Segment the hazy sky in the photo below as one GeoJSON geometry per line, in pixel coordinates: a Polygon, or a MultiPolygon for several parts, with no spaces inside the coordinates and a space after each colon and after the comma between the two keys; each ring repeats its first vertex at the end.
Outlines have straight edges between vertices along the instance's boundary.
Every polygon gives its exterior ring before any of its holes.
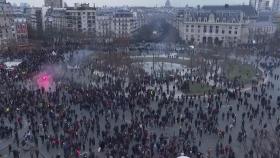
{"type": "MultiPolygon", "coordinates": [[[[94,3],[99,7],[106,5],[109,6],[121,6],[125,5],[134,6],[162,6],[164,5],[166,0],[64,0],[68,5],[69,6],[73,5],[76,2],[80,2],[78,3],[84,2],[93,4],[94,3]]],[[[187,4],[190,6],[197,6],[198,4],[202,5],[209,4],[226,4],[224,3],[233,4],[241,4],[243,3],[248,4],[250,0],[170,0],[172,6],[184,6],[187,4]]],[[[20,4],[18,3],[25,2],[30,4],[33,6],[42,6],[44,2],[44,0],[7,0],[8,2],[15,3],[20,4]]]]}

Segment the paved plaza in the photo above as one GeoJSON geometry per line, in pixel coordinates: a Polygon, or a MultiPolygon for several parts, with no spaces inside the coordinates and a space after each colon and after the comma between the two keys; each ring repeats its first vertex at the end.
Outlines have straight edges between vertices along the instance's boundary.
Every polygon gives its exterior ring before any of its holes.
{"type": "MultiPolygon", "coordinates": [[[[129,70],[124,68],[119,69],[104,65],[102,70],[94,66],[90,60],[91,54],[86,53],[82,55],[78,54],[74,55],[75,62],[67,60],[68,56],[64,56],[65,60],[51,63],[47,66],[41,66],[38,70],[54,76],[54,81],[48,89],[42,90],[36,90],[38,85],[32,78],[23,78],[14,80],[11,76],[1,75],[2,86],[0,103],[4,105],[0,112],[1,124],[0,154],[4,157],[37,158],[81,157],[118,158],[172,158],[184,153],[192,158],[252,158],[258,155],[265,156],[270,149],[264,149],[258,143],[258,139],[268,141],[275,136],[275,131],[279,123],[280,110],[277,104],[277,98],[280,94],[279,73],[280,75],[279,59],[251,56],[241,58],[231,57],[258,67],[262,74],[256,85],[248,83],[245,87],[233,90],[226,87],[224,91],[217,93],[210,93],[193,96],[182,93],[179,84],[179,80],[188,80],[183,76],[179,76],[169,80],[154,80],[149,73],[140,76],[141,68],[135,67],[133,73],[139,77],[131,81],[127,76],[129,70]]],[[[3,75],[6,70],[2,70],[3,75]]]]}

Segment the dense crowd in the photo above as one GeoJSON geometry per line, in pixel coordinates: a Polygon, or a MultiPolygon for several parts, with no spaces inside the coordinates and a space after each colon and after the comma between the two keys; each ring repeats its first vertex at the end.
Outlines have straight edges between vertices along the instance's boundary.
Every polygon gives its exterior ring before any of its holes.
{"type": "MultiPolygon", "coordinates": [[[[177,81],[188,80],[188,77],[172,78],[161,80],[156,80],[148,74],[144,73],[136,67],[132,67],[135,77],[132,81],[127,78],[128,69],[123,68],[119,69],[108,65],[103,65],[104,74],[96,76],[94,83],[80,84],[71,79],[63,76],[54,80],[58,83],[53,91],[41,88],[32,91],[26,87],[15,83],[25,80],[40,71],[40,65],[44,63],[56,63],[64,60],[62,53],[53,56],[52,50],[44,50],[26,55],[23,63],[12,72],[1,68],[0,73],[1,90],[0,107],[0,139],[14,140],[8,147],[9,153],[18,158],[21,152],[30,152],[30,158],[46,155],[58,158],[83,157],[94,158],[98,157],[135,158],[175,158],[181,151],[192,158],[212,158],[216,157],[225,158],[236,158],[240,155],[235,145],[251,144],[244,153],[244,158],[253,158],[257,156],[256,150],[257,142],[250,144],[251,138],[264,138],[268,136],[268,132],[274,130],[280,122],[278,117],[279,109],[272,103],[273,97],[268,95],[268,91],[275,88],[272,82],[264,83],[252,88],[252,91],[245,92],[238,88],[232,91],[224,90],[219,93],[209,93],[204,96],[189,96],[185,94],[177,94],[180,89],[177,81]],[[202,147],[209,140],[215,141],[216,146],[205,151],[202,147]],[[25,151],[20,151],[20,147],[24,149],[29,146],[25,151]],[[269,129],[269,122],[274,122],[269,129]],[[233,129],[238,132],[234,134],[233,129]]],[[[259,63],[264,70],[264,74],[272,76],[274,80],[279,80],[279,75],[272,70],[279,68],[279,59],[267,59],[259,63]]],[[[93,76],[94,69],[91,65],[73,71],[78,71],[81,77],[88,76],[84,69],[90,69],[93,76]]],[[[278,158],[280,154],[263,152],[261,158],[278,158]]]]}

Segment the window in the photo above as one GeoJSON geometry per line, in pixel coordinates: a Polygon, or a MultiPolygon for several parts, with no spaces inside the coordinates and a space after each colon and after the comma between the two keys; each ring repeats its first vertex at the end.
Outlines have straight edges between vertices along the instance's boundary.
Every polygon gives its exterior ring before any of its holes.
{"type": "Polygon", "coordinates": [[[207,31],[207,26],[204,26],[203,32],[206,33],[207,31]]]}
{"type": "Polygon", "coordinates": [[[209,32],[212,33],[213,31],[213,26],[210,26],[209,32]]]}
{"type": "Polygon", "coordinates": [[[222,30],[222,34],[226,33],[224,32],[226,31],[222,30]]]}
{"type": "Polygon", "coordinates": [[[231,32],[233,31],[229,31],[229,34],[233,33],[231,32]]]}
{"type": "Polygon", "coordinates": [[[216,26],[216,31],[215,31],[217,35],[219,32],[219,26],[216,26]]]}
{"type": "Polygon", "coordinates": [[[237,31],[235,31],[235,34],[237,34],[237,31]]]}

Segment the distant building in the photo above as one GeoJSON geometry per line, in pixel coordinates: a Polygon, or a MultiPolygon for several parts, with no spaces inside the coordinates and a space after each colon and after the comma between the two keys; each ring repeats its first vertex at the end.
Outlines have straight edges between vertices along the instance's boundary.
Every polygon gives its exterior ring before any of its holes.
{"type": "Polygon", "coordinates": [[[270,40],[274,35],[277,29],[277,24],[273,23],[272,19],[272,15],[268,12],[267,13],[263,12],[264,13],[260,13],[257,18],[253,23],[250,23],[249,28],[249,37],[250,41],[254,41],[257,43],[264,43],[270,40]]]}
{"type": "Polygon", "coordinates": [[[136,10],[132,10],[132,11],[134,15],[135,20],[136,18],[136,30],[137,30],[146,24],[147,24],[148,20],[147,14],[146,14],[145,10],[139,9],[134,9],[136,10]]]}
{"type": "Polygon", "coordinates": [[[165,4],[166,9],[167,8],[171,8],[172,7],[170,1],[171,0],[167,0],[165,4]]]}
{"type": "Polygon", "coordinates": [[[183,11],[177,12],[179,13],[174,21],[174,26],[179,30],[179,34],[181,38],[187,42],[194,44],[213,45],[221,45],[226,47],[241,44],[245,44],[249,42],[249,24],[255,19],[256,13],[254,9],[250,6],[246,6],[242,5],[238,6],[231,6],[228,5],[224,6],[205,6],[201,9],[191,9],[189,8],[183,11]]]}
{"type": "Polygon", "coordinates": [[[130,37],[134,32],[137,29],[135,23],[136,25],[136,19],[132,12],[127,10],[119,10],[114,13],[112,21],[112,29],[115,36],[115,38],[128,37],[130,37]]]}
{"type": "Polygon", "coordinates": [[[36,7],[32,7],[34,8],[29,8],[25,9],[25,15],[27,19],[28,28],[29,27],[30,27],[34,30],[39,31],[37,32],[41,32],[43,31],[42,16],[42,8],[36,7]]]}
{"type": "Polygon", "coordinates": [[[130,37],[140,28],[144,25],[146,24],[146,19],[143,10],[136,8],[134,8],[130,10],[119,9],[115,10],[114,9],[108,10],[100,10],[97,12],[96,19],[96,35],[101,38],[105,38],[110,40],[113,38],[126,38],[130,37]]]}
{"type": "Polygon", "coordinates": [[[106,40],[106,39],[110,40],[112,38],[113,34],[112,26],[113,12],[111,11],[99,11],[98,13],[97,11],[96,18],[96,34],[97,36],[106,40]]]}
{"type": "Polygon", "coordinates": [[[280,12],[280,0],[275,0],[273,1],[272,10],[274,12],[280,12]]]}
{"type": "Polygon", "coordinates": [[[273,4],[272,0],[250,0],[249,5],[253,7],[257,12],[263,12],[261,11],[271,10],[272,2],[273,4]]]}
{"type": "Polygon", "coordinates": [[[0,0],[0,47],[5,47],[10,41],[14,39],[13,34],[13,27],[14,23],[13,14],[12,16],[13,10],[11,4],[6,2],[6,0],[0,0]]]}
{"type": "Polygon", "coordinates": [[[272,22],[276,24],[277,26],[278,24],[278,29],[280,29],[280,12],[274,12],[272,15],[272,22]]]}
{"type": "Polygon", "coordinates": [[[63,6],[63,0],[45,0],[45,7],[60,8],[64,7],[63,6]]]}
{"type": "Polygon", "coordinates": [[[16,42],[19,44],[24,44],[28,42],[28,33],[27,22],[26,18],[22,16],[23,17],[15,17],[14,22],[14,37],[16,38],[16,42]]]}
{"type": "Polygon", "coordinates": [[[66,20],[67,26],[66,28],[70,30],[77,31],[86,32],[90,32],[94,33],[95,31],[95,24],[96,18],[95,20],[96,14],[96,8],[94,7],[90,7],[89,4],[80,4],[82,5],[77,5],[74,7],[67,7],[66,10],[66,20]]]}
{"type": "Polygon", "coordinates": [[[47,11],[46,16],[45,24],[46,26],[46,30],[54,29],[59,31],[63,30],[67,28],[66,8],[51,8],[47,11]]]}

